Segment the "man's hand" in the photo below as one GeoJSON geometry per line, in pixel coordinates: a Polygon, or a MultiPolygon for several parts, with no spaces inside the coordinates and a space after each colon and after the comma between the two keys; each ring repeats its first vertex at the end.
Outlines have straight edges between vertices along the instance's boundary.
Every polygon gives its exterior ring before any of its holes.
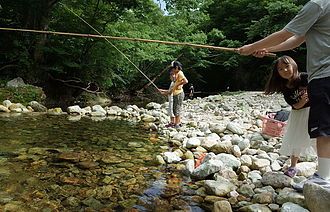
{"type": "Polygon", "coordinates": [[[263,58],[265,55],[266,57],[269,52],[267,49],[260,49],[262,50],[258,50],[254,52],[253,53],[252,55],[258,58],[263,58]]]}
{"type": "Polygon", "coordinates": [[[247,44],[249,45],[244,45],[244,46],[237,49],[237,52],[241,55],[249,55],[253,54],[255,50],[254,49],[252,45],[253,44],[247,44]]]}

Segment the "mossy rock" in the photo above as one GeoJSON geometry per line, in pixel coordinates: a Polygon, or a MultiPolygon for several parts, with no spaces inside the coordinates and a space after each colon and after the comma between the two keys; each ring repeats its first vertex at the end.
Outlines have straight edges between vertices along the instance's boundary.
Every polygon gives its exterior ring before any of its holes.
{"type": "Polygon", "coordinates": [[[0,103],[5,100],[7,99],[14,103],[20,103],[24,105],[28,104],[31,101],[36,101],[40,103],[44,102],[46,96],[42,89],[42,88],[30,85],[25,85],[27,86],[19,87],[0,87],[0,103]]]}

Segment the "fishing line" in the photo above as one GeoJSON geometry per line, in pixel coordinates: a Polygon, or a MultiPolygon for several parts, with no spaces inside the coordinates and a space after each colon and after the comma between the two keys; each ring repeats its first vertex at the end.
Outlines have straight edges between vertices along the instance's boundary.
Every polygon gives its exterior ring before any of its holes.
{"type": "MultiPolygon", "coordinates": [[[[105,37],[103,38],[114,48],[126,59],[144,76],[158,91],[158,87],[154,84],[154,82],[150,80],[148,76],[142,72],[143,71],[139,69],[124,53],[113,44],[105,37]]],[[[103,36],[100,32],[91,25],[77,14],[65,5],[63,3],[59,2],[59,4],[63,6],[64,8],[72,13],[82,21],[86,24],[98,34],[101,36],[103,36]]]]}

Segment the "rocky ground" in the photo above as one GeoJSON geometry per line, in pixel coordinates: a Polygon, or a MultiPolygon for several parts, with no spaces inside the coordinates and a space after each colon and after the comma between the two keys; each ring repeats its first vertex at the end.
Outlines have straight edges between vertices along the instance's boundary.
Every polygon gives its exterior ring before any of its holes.
{"type": "MultiPolygon", "coordinates": [[[[280,211],[301,212],[305,211],[326,212],[330,207],[330,191],[324,189],[317,185],[306,185],[302,194],[292,188],[293,184],[303,181],[314,173],[317,167],[316,158],[310,157],[301,158],[297,167],[299,171],[297,177],[291,178],[283,174],[290,162],[288,156],[283,156],[278,153],[281,143],[281,137],[272,137],[262,134],[262,121],[259,117],[267,112],[277,111],[288,106],[280,95],[266,96],[259,92],[244,92],[233,95],[217,95],[185,101],[182,114],[183,126],[177,129],[165,127],[169,120],[166,110],[167,104],[150,103],[144,108],[140,108],[134,105],[129,105],[124,109],[114,106],[104,108],[97,106],[82,108],[74,106],[68,108],[67,112],[77,120],[85,114],[101,120],[109,116],[115,116],[134,121],[140,121],[151,130],[158,131],[160,140],[163,144],[164,152],[155,159],[161,164],[178,170],[191,179],[191,199],[201,205],[208,210],[217,211],[253,211],[257,212],[280,211]]],[[[35,102],[30,104],[29,111],[38,108],[35,102]]],[[[9,102],[4,102],[3,111],[7,108],[10,112],[9,102]]],[[[58,109],[51,109],[48,113],[63,113],[58,109]]],[[[189,212],[189,207],[179,209],[189,212]]],[[[10,106],[17,111],[17,107],[10,106]]]]}
{"type": "Polygon", "coordinates": [[[317,166],[316,159],[312,157],[301,158],[298,164],[298,175],[292,179],[282,173],[290,164],[289,157],[278,154],[281,143],[281,137],[270,137],[262,134],[262,121],[259,117],[269,111],[276,111],[288,106],[280,95],[266,96],[256,92],[250,92],[229,96],[218,95],[200,99],[189,100],[185,102],[183,118],[184,127],[177,129],[160,129],[161,133],[177,146],[172,151],[163,153],[162,158],[166,164],[182,164],[182,171],[203,185],[197,189],[196,193],[201,197],[200,201],[214,211],[307,211],[324,212],[329,210],[330,191],[315,185],[305,186],[303,193],[299,193],[292,188],[292,184],[300,182],[304,180],[315,172],[317,166]],[[196,167],[196,163],[201,155],[205,156],[200,165],[196,167]]]}

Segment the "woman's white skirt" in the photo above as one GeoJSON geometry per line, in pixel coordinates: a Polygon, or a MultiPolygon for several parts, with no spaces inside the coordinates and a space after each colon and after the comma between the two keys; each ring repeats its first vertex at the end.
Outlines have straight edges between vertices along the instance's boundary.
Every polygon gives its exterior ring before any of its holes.
{"type": "Polygon", "coordinates": [[[279,151],[280,154],[290,156],[292,155],[297,156],[316,156],[316,139],[310,139],[308,132],[308,127],[309,107],[304,108],[297,110],[291,110],[286,127],[284,135],[282,141],[282,145],[279,151]]]}

